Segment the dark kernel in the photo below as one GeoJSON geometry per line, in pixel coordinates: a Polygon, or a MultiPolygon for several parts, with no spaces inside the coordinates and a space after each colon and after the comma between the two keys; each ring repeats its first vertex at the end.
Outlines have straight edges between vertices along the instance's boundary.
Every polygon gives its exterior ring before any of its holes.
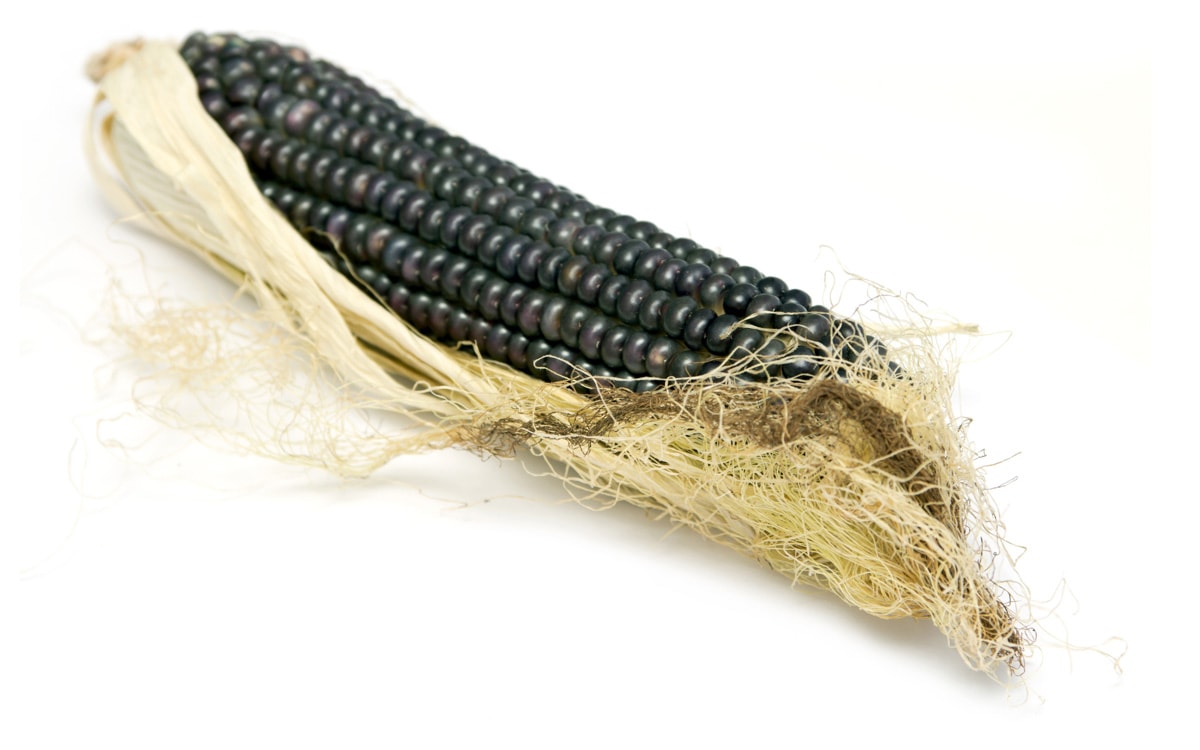
{"type": "Polygon", "coordinates": [[[726,291],[732,288],[735,283],[727,274],[713,272],[700,285],[698,290],[699,300],[705,307],[716,308],[725,295],[726,291]]]}
{"type": "Polygon", "coordinates": [[[511,228],[500,225],[494,225],[486,231],[476,251],[476,257],[485,264],[494,267],[497,256],[506,243],[515,234],[511,228]]]}
{"type": "Polygon", "coordinates": [[[364,252],[366,260],[373,264],[378,264],[384,247],[395,236],[399,234],[398,230],[384,223],[372,220],[370,228],[367,233],[364,252]]]}
{"type": "Polygon", "coordinates": [[[661,324],[659,328],[669,336],[679,338],[683,333],[686,324],[691,315],[695,312],[698,306],[695,300],[690,297],[675,297],[668,302],[661,312],[661,324]]]}
{"type": "Polygon", "coordinates": [[[381,201],[378,214],[389,223],[396,223],[401,209],[405,201],[416,190],[415,186],[408,182],[393,183],[381,201]]]}
{"type": "Polygon", "coordinates": [[[307,127],[304,132],[303,137],[311,143],[320,144],[324,142],[326,131],[336,123],[340,118],[333,114],[327,111],[318,111],[308,122],[307,127]]]}
{"type": "Polygon", "coordinates": [[[504,361],[508,348],[508,343],[510,336],[510,330],[502,324],[493,324],[489,333],[486,339],[484,348],[487,356],[495,360],[504,361]]]}
{"type": "Polygon", "coordinates": [[[344,156],[349,156],[348,150],[345,147],[345,143],[348,136],[353,129],[353,122],[347,119],[335,119],[324,132],[323,137],[322,145],[344,156]]]}
{"type": "Polygon", "coordinates": [[[309,217],[308,222],[311,226],[319,228],[327,226],[329,218],[335,210],[335,206],[325,201],[314,201],[309,217]]]}
{"type": "Polygon", "coordinates": [[[611,232],[620,233],[630,238],[628,230],[637,221],[634,217],[627,215],[615,215],[607,220],[605,223],[606,228],[611,232]]]}
{"type": "Polygon", "coordinates": [[[264,90],[255,106],[260,112],[266,124],[273,129],[286,131],[285,126],[287,116],[291,109],[299,100],[295,97],[280,93],[272,86],[268,86],[264,90]]]}
{"type": "Polygon", "coordinates": [[[794,326],[807,311],[805,306],[792,302],[784,301],[776,308],[775,326],[779,328],[788,328],[794,326]]]}
{"type": "Polygon", "coordinates": [[[645,249],[641,252],[633,266],[632,276],[649,281],[653,281],[659,268],[673,258],[667,251],[651,249],[648,245],[642,243],[645,249]]]}
{"type": "Polygon", "coordinates": [[[433,301],[430,306],[429,315],[429,327],[434,337],[439,338],[445,338],[448,333],[450,318],[455,309],[450,303],[440,298],[433,301]]]}
{"type": "Polygon", "coordinates": [[[473,214],[462,223],[458,235],[458,248],[467,255],[475,255],[480,243],[488,230],[494,226],[494,222],[489,216],[473,214]]]}
{"type": "Polygon", "coordinates": [[[287,178],[290,164],[299,150],[306,147],[302,143],[292,140],[288,140],[275,149],[271,155],[269,161],[269,169],[274,176],[285,179],[287,178]]]}
{"type": "Polygon", "coordinates": [[[583,227],[582,223],[571,219],[556,219],[548,225],[545,238],[552,246],[573,250],[573,241],[576,235],[583,227]]]}
{"type": "Polygon", "coordinates": [[[529,338],[519,331],[512,331],[510,327],[510,333],[507,350],[507,361],[515,368],[522,370],[528,370],[528,348],[530,344],[529,338]]]}
{"type": "Polygon", "coordinates": [[[561,327],[564,314],[569,302],[563,297],[554,295],[549,297],[543,308],[539,325],[539,329],[542,336],[549,341],[562,341],[562,334],[561,327]]]}
{"type": "Polygon", "coordinates": [[[687,320],[682,333],[685,344],[694,350],[701,350],[706,348],[706,338],[710,324],[718,317],[714,311],[708,308],[699,308],[692,313],[687,320]]]}
{"type": "Polygon", "coordinates": [[[551,182],[544,180],[537,180],[526,185],[523,194],[535,202],[536,204],[541,205],[559,191],[551,182]]]}
{"type": "Polygon", "coordinates": [[[451,209],[450,205],[445,201],[437,200],[428,206],[422,215],[418,230],[419,236],[426,241],[434,242],[439,239],[445,217],[451,209]]]}
{"type": "MultiPolygon", "coordinates": [[[[608,208],[596,207],[589,211],[584,219],[587,224],[601,226],[605,226],[609,219],[616,215],[614,211],[608,208]]],[[[610,230],[605,229],[606,232],[610,230]]]]}
{"type": "Polygon", "coordinates": [[[752,298],[758,294],[757,288],[747,283],[737,283],[726,292],[723,298],[723,306],[724,312],[731,314],[740,318],[744,316],[748,305],[752,298]]]}
{"type": "Polygon", "coordinates": [[[575,294],[581,300],[589,304],[595,304],[602,285],[611,275],[606,265],[593,262],[587,265],[581,275],[576,288],[575,294]]]}
{"type": "Polygon", "coordinates": [[[572,348],[577,347],[580,333],[584,324],[592,314],[591,310],[582,304],[571,302],[564,311],[561,322],[561,337],[564,344],[572,348]]]}
{"type": "Polygon", "coordinates": [[[746,357],[757,352],[762,345],[764,338],[762,332],[751,328],[742,327],[734,331],[730,341],[730,355],[736,358],[746,357]]]}
{"type": "Polygon", "coordinates": [[[783,354],[786,348],[784,341],[778,338],[772,338],[765,341],[757,350],[757,356],[767,362],[769,372],[778,369],[778,365],[772,361],[775,360],[783,354]]]}
{"type": "Polygon", "coordinates": [[[661,384],[656,380],[646,379],[635,380],[633,384],[633,390],[638,393],[645,393],[656,389],[661,384]]]}
{"type": "Polygon", "coordinates": [[[763,327],[773,327],[777,316],[773,315],[780,303],[779,298],[772,294],[761,293],[754,296],[746,306],[745,315],[746,321],[751,325],[763,327]]]}
{"type": "Polygon", "coordinates": [[[266,169],[269,163],[270,158],[273,154],[281,140],[281,136],[270,132],[264,132],[256,141],[256,143],[249,157],[251,162],[260,169],[266,169]]]}
{"type": "Polygon", "coordinates": [[[564,346],[554,346],[544,361],[547,379],[551,382],[560,382],[577,376],[580,372],[574,363],[573,353],[564,346]]]}
{"type": "Polygon", "coordinates": [[[401,317],[406,320],[408,319],[410,292],[408,288],[402,284],[393,284],[389,289],[387,299],[389,307],[401,317]]]}
{"type": "Polygon", "coordinates": [[[226,91],[226,97],[231,104],[238,105],[255,105],[263,85],[263,81],[258,77],[252,75],[241,78],[231,83],[226,91]]]}
{"type": "Polygon", "coordinates": [[[632,238],[645,241],[660,232],[657,226],[650,222],[644,221],[636,221],[628,226],[624,231],[632,238]]]}
{"type": "Polygon", "coordinates": [[[526,213],[534,208],[533,202],[526,198],[518,196],[515,196],[507,201],[502,208],[498,217],[499,221],[504,224],[514,228],[519,226],[522,218],[526,213]]]}
{"type": "Polygon", "coordinates": [[[451,209],[447,212],[443,220],[439,238],[443,246],[462,249],[460,239],[462,229],[468,220],[475,215],[469,209],[460,206],[451,209]]]}
{"type": "Polygon", "coordinates": [[[526,335],[532,337],[540,336],[540,323],[543,309],[546,305],[549,295],[539,290],[531,290],[521,302],[517,317],[517,323],[521,331],[526,335]]]}
{"type": "Polygon", "coordinates": [[[425,177],[425,184],[428,186],[434,186],[447,174],[456,170],[457,166],[455,162],[449,159],[442,157],[438,157],[430,152],[433,157],[428,163],[424,173],[425,177]]]}
{"type": "MultiPolygon", "coordinates": [[[[578,221],[588,226],[586,219],[589,212],[595,209],[595,206],[586,200],[580,198],[573,201],[560,212],[564,217],[578,221]]],[[[600,230],[602,234],[604,230],[600,230]]]]}
{"type": "Polygon", "coordinates": [[[637,319],[642,328],[648,331],[656,331],[661,330],[661,316],[667,305],[672,300],[672,295],[662,290],[655,290],[646,296],[639,307],[637,319]]]}
{"type": "Polygon", "coordinates": [[[630,325],[638,325],[638,315],[642,302],[653,290],[649,283],[640,279],[630,281],[619,298],[615,311],[620,320],[630,325]]]}
{"type": "Polygon", "coordinates": [[[479,177],[470,177],[460,181],[454,195],[454,202],[473,211],[477,210],[477,203],[485,191],[491,184],[479,177]]]}
{"type": "Polygon", "coordinates": [[[357,162],[347,159],[339,159],[329,172],[324,181],[324,193],[330,200],[340,203],[348,203],[345,198],[347,183],[350,173],[358,166],[357,162]]]}
{"type": "Polygon", "coordinates": [[[572,256],[565,250],[559,249],[552,249],[538,265],[537,282],[544,290],[558,290],[558,276],[562,268],[572,256]]]}
{"type": "Polygon", "coordinates": [[[598,226],[588,225],[584,225],[575,235],[571,246],[569,249],[578,254],[594,257],[594,250],[599,241],[605,234],[604,230],[598,226]]]}
{"type": "Polygon", "coordinates": [[[613,257],[612,266],[615,272],[628,275],[632,275],[635,267],[643,254],[650,252],[649,246],[644,242],[637,240],[625,240],[613,257]]]}
{"type": "MultiPolygon", "coordinates": [[[[482,267],[474,266],[463,276],[459,298],[464,307],[471,311],[477,309],[478,301],[483,285],[494,276],[482,267]]],[[[416,248],[409,253],[419,252],[416,248]]]]}
{"type": "Polygon", "coordinates": [[[688,238],[677,238],[668,243],[666,248],[674,257],[686,259],[689,254],[698,248],[698,244],[688,238]]]}
{"type": "Polygon", "coordinates": [[[408,248],[413,246],[413,240],[412,235],[404,234],[398,234],[388,242],[379,255],[379,267],[386,275],[394,277],[400,276],[400,265],[404,259],[404,253],[408,253],[408,248]]]}
{"type": "Polygon", "coordinates": [[[528,371],[540,377],[544,377],[543,373],[545,368],[547,355],[550,354],[552,347],[550,343],[538,338],[531,338],[527,347],[526,358],[526,367],[528,371]]]}
{"type": "Polygon", "coordinates": [[[810,295],[798,288],[794,288],[786,291],[780,296],[782,303],[795,303],[807,309],[811,306],[812,302],[810,295]]]}
{"type": "Polygon", "coordinates": [[[516,170],[516,175],[508,180],[507,184],[518,194],[527,197],[526,193],[529,185],[532,180],[531,176],[514,166],[516,170]]]}
{"type": "Polygon", "coordinates": [[[678,273],[675,278],[675,290],[678,294],[691,296],[697,294],[703,282],[712,275],[711,269],[700,263],[687,263],[678,273]]]}
{"type": "MultiPolygon", "coordinates": [[[[739,266],[737,261],[727,256],[714,258],[709,264],[714,273],[724,274],[728,275],[739,266]]],[[[694,254],[689,258],[695,260],[694,254]]]]}
{"type": "Polygon", "coordinates": [[[425,262],[425,255],[432,250],[425,245],[415,244],[404,256],[400,266],[400,278],[410,287],[419,287],[421,282],[421,264],[425,262]]]}
{"type": "Polygon", "coordinates": [[[609,233],[605,232],[596,242],[591,254],[592,258],[597,262],[606,264],[612,266],[617,252],[630,240],[623,235],[618,233],[609,233]]]}
{"type": "Polygon", "coordinates": [[[793,330],[807,340],[814,343],[822,344],[828,342],[831,329],[830,317],[826,313],[815,311],[811,311],[800,318],[793,330]]]}
{"type": "Polygon", "coordinates": [[[420,282],[428,290],[435,291],[439,289],[442,268],[450,258],[450,251],[438,248],[426,253],[420,269],[420,282]]]}
{"type": "Polygon", "coordinates": [[[669,372],[669,364],[671,360],[682,348],[677,342],[669,338],[657,337],[651,344],[646,355],[646,370],[649,375],[656,378],[664,378],[669,372]]]}
{"type": "Polygon", "coordinates": [[[672,356],[668,364],[668,375],[675,378],[691,378],[700,374],[701,357],[697,352],[690,350],[681,350],[672,356]]]}
{"type": "Polygon", "coordinates": [[[603,312],[609,315],[616,315],[619,302],[623,295],[626,287],[631,283],[628,277],[614,275],[605,280],[598,291],[596,304],[603,312]]]}
{"type": "MultiPolygon", "coordinates": [[[[652,280],[653,284],[659,289],[665,290],[674,294],[676,289],[676,281],[679,274],[687,265],[683,260],[671,257],[667,261],[660,265],[656,271],[652,280]]],[[[662,250],[656,250],[652,252],[666,252],[662,250]]]]}
{"type": "Polygon", "coordinates": [[[787,378],[806,378],[814,376],[818,372],[819,367],[815,359],[815,353],[810,347],[798,347],[789,354],[789,360],[780,367],[781,375],[787,378]]]}
{"type": "Polygon", "coordinates": [[[221,119],[222,126],[227,133],[234,133],[249,127],[262,127],[264,123],[258,112],[250,107],[244,106],[230,109],[221,119]]]}
{"type": "Polygon", "coordinates": [[[626,342],[632,332],[627,326],[613,325],[603,337],[600,347],[600,357],[607,366],[614,368],[623,367],[622,354],[626,342]]]}
{"type": "Polygon", "coordinates": [[[730,351],[731,345],[730,339],[733,327],[738,323],[738,318],[729,314],[724,314],[716,317],[707,327],[704,344],[707,349],[714,354],[725,355],[730,351]]]}
{"type": "Polygon", "coordinates": [[[557,288],[563,294],[572,297],[576,296],[578,285],[585,270],[591,265],[591,261],[583,256],[575,255],[568,258],[561,267],[557,279],[557,288]]]}
{"type": "Polygon", "coordinates": [[[698,248],[688,254],[685,258],[689,263],[700,263],[711,267],[719,256],[712,250],[705,248],[698,248]]]}
{"type": "Polygon", "coordinates": [[[477,317],[472,320],[469,336],[469,339],[474,343],[482,350],[485,345],[486,339],[491,330],[491,323],[482,318],[477,317]]]}
{"type": "MultiPolygon", "coordinates": [[[[666,249],[675,238],[671,235],[663,232],[659,232],[643,238],[653,249],[666,249]]],[[[675,257],[673,252],[673,257],[675,257]]]]}
{"type": "Polygon", "coordinates": [[[410,296],[409,303],[408,318],[410,323],[419,330],[427,331],[429,326],[429,309],[432,299],[429,295],[422,293],[415,293],[410,296]]]}
{"type": "Polygon", "coordinates": [[[336,247],[341,245],[346,228],[353,215],[350,211],[341,208],[333,207],[329,212],[328,217],[325,222],[325,231],[328,236],[325,238],[336,247]]]}
{"type": "Polygon", "coordinates": [[[487,171],[487,177],[493,182],[498,185],[507,186],[510,181],[517,175],[517,171],[513,166],[505,164],[497,163],[487,171]]]}
{"type": "MultiPolygon", "coordinates": [[[[576,201],[576,196],[564,190],[560,190],[552,196],[542,205],[559,216],[565,216],[566,209],[576,201]]],[[[577,218],[569,216],[565,218],[577,218]]],[[[579,217],[577,220],[582,221],[579,217]]]]}
{"type": "Polygon", "coordinates": [[[435,201],[433,197],[424,191],[411,193],[401,207],[397,217],[397,223],[407,231],[411,233],[415,233],[425,212],[435,201]]]}
{"type": "Polygon", "coordinates": [[[643,375],[647,373],[647,357],[653,336],[645,331],[632,330],[626,339],[621,354],[621,362],[630,373],[636,375],[643,375]]]}
{"type": "Polygon", "coordinates": [[[393,136],[372,133],[372,137],[360,148],[360,159],[369,164],[382,168],[386,162],[387,154],[399,143],[393,136]]]}
{"type": "Polygon", "coordinates": [[[518,325],[518,316],[521,302],[529,291],[528,287],[518,284],[510,283],[500,303],[499,312],[500,318],[507,326],[514,327],[518,325]]]}
{"type": "Polygon", "coordinates": [[[755,267],[742,265],[730,272],[731,277],[739,284],[749,284],[754,285],[764,277],[755,267]]]}
{"type": "Polygon", "coordinates": [[[577,346],[584,355],[591,359],[599,359],[601,344],[606,334],[616,324],[611,318],[598,314],[592,314],[584,323],[579,332],[577,346]]]}
{"type": "Polygon", "coordinates": [[[226,61],[220,66],[219,76],[224,83],[228,86],[232,86],[233,83],[248,76],[253,76],[257,75],[257,71],[256,66],[249,60],[241,57],[237,57],[226,61]]]}
{"type": "Polygon", "coordinates": [[[772,294],[782,299],[782,295],[788,290],[787,284],[781,279],[777,277],[769,276],[761,278],[756,285],[761,292],[767,294],[772,294]]]}
{"type": "Polygon", "coordinates": [[[520,221],[520,231],[528,236],[538,240],[545,240],[550,223],[558,217],[546,208],[533,208],[524,213],[520,221]]]}
{"type": "Polygon", "coordinates": [[[524,283],[533,286],[537,286],[540,263],[554,250],[550,246],[543,242],[534,241],[522,235],[518,235],[525,243],[516,267],[515,278],[519,278],[524,283]]]}
{"type": "Polygon", "coordinates": [[[517,278],[519,266],[524,259],[535,258],[539,249],[537,243],[525,236],[513,234],[505,243],[495,260],[495,269],[505,278],[510,279],[517,278]]]}
{"type": "Polygon", "coordinates": [[[428,164],[433,161],[434,157],[432,153],[424,150],[413,148],[405,151],[404,155],[394,169],[398,175],[419,185],[424,185],[428,164]]]}
{"type": "Polygon", "coordinates": [[[371,224],[371,218],[361,215],[355,215],[348,223],[343,237],[342,246],[346,254],[355,261],[360,261],[365,259],[366,236],[371,224]]]}
{"type": "Polygon", "coordinates": [[[363,207],[370,213],[380,215],[383,199],[395,184],[394,178],[384,173],[376,172],[367,185],[363,199],[363,207]]]}
{"type": "Polygon", "coordinates": [[[500,317],[499,310],[502,299],[510,284],[503,279],[494,276],[483,285],[480,291],[478,306],[478,311],[485,319],[496,320],[500,317]]]}

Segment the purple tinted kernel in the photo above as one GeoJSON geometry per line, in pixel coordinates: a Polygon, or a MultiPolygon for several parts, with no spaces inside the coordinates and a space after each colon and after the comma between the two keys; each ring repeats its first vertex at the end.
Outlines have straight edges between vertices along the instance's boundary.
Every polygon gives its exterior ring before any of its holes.
{"type": "Polygon", "coordinates": [[[576,296],[585,303],[596,304],[601,287],[610,276],[608,269],[605,265],[593,262],[588,264],[580,276],[575,292],[576,296]]]}

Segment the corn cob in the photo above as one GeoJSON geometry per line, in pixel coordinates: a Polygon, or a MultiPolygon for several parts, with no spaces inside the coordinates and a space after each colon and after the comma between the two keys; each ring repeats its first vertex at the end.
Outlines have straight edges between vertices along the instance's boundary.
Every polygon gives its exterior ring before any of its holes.
{"type": "Polygon", "coordinates": [[[743,377],[811,378],[823,360],[850,365],[867,346],[882,356],[883,346],[852,322],[834,316],[804,291],[636,219],[599,206],[425,123],[356,78],[297,49],[235,36],[195,34],[184,43],[180,53],[195,75],[202,104],[238,146],[263,187],[304,235],[334,251],[328,256],[345,273],[360,280],[421,331],[445,340],[472,341],[493,358],[549,380],[573,373],[590,381],[584,388],[613,384],[647,391],[671,379],[699,376],[730,360],[750,359],[763,365],[743,372],[743,377]],[[460,338],[463,329],[425,319],[425,307],[409,308],[404,289],[436,294],[452,307],[445,315],[479,313],[497,328],[460,338]],[[476,293],[488,283],[483,308],[476,310],[476,293]],[[524,338],[501,344],[517,327],[524,338]],[[503,297],[506,307],[493,309],[492,301],[503,297]],[[405,262],[414,272],[401,275],[405,262]]]}
{"type": "Polygon", "coordinates": [[[98,66],[97,137],[115,170],[91,160],[108,198],[250,288],[267,319],[299,334],[315,358],[373,407],[417,419],[424,432],[411,440],[307,445],[300,459],[348,474],[366,474],[400,453],[455,444],[505,456],[526,445],[589,497],[632,502],[745,553],[794,580],[815,583],[878,617],[923,616],[936,622],[972,667],[1021,666],[1027,639],[988,564],[997,522],[946,400],[948,379],[927,348],[898,348],[910,376],[898,377],[880,342],[785,284],[643,222],[598,207],[420,121],[352,76],[297,49],[225,35],[196,35],[178,51],[152,42],[136,54],[120,46],[98,66]],[[454,352],[428,339],[474,343],[490,360],[454,352]],[[512,368],[594,392],[591,398],[513,373],[512,368]]]}

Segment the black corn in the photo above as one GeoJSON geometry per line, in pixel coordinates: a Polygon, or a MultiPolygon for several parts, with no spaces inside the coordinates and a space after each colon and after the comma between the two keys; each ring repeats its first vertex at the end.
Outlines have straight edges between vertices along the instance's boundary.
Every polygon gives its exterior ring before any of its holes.
{"type": "Polygon", "coordinates": [[[293,47],[226,34],[194,34],[182,45],[181,54],[195,75],[201,103],[241,150],[261,190],[329,262],[423,333],[450,343],[471,342],[486,356],[547,380],[576,380],[581,389],[616,386],[644,391],[674,379],[702,375],[724,360],[758,356],[758,377],[809,378],[818,372],[822,358],[852,362],[866,346],[883,349],[853,323],[835,317],[800,290],[653,225],[603,207],[497,157],[418,118],[344,70],[293,47]]]}

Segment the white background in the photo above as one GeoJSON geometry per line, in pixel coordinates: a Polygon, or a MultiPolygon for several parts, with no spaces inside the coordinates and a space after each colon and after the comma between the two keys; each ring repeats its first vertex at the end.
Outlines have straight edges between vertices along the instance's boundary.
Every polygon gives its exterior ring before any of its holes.
{"type": "Polygon", "coordinates": [[[8,117],[21,119],[20,356],[13,408],[12,575],[6,582],[1,744],[10,747],[548,747],[808,745],[1045,746],[1157,745],[1185,722],[1196,691],[1183,540],[1195,523],[1193,473],[1173,460],[1154,411],[1179,386],[1151,314],[1151,117],[1151,61],[1183,19],[1116,4],[1007,3],[969,12],[947,6],[735,3],[714,10],[637,4],[337,4],[324,8],[120,2],[66,12],[34,9],[57,34],[24,40],[10,68],[28,91],[8,117]],[[597,514],[566,501],[558,483],[457,451],[397,461],[371,480],[346,481],[197,443],[134,412],[129,387],[138,368],[116,348],[86,343],[106,333],[95,321],[114,278],[142,278],[171,298],[219,302],[230,290],[182,253],[117,225],[87,173],[80,144],[92,89],[80,71],[87,55],[131,36],[180,39],[193,30],[233,30],[299,41],[317,54],[392,83],[449,129],[568,187],[817,291],[838,264],[981,327],[988,335],[967,343],[957,401],[985,458],[1011,541],[1027,548],[1019,567],[1036,599],[1053,607],[1026,690],[1011,693],[966,668],[928,622],[877,621],[703,540],[625,507],[597,514]],[[1128,642],[1122,677],[1105,657],[1055,644],[1098,645],[1113,635],[1128,642]]]}

